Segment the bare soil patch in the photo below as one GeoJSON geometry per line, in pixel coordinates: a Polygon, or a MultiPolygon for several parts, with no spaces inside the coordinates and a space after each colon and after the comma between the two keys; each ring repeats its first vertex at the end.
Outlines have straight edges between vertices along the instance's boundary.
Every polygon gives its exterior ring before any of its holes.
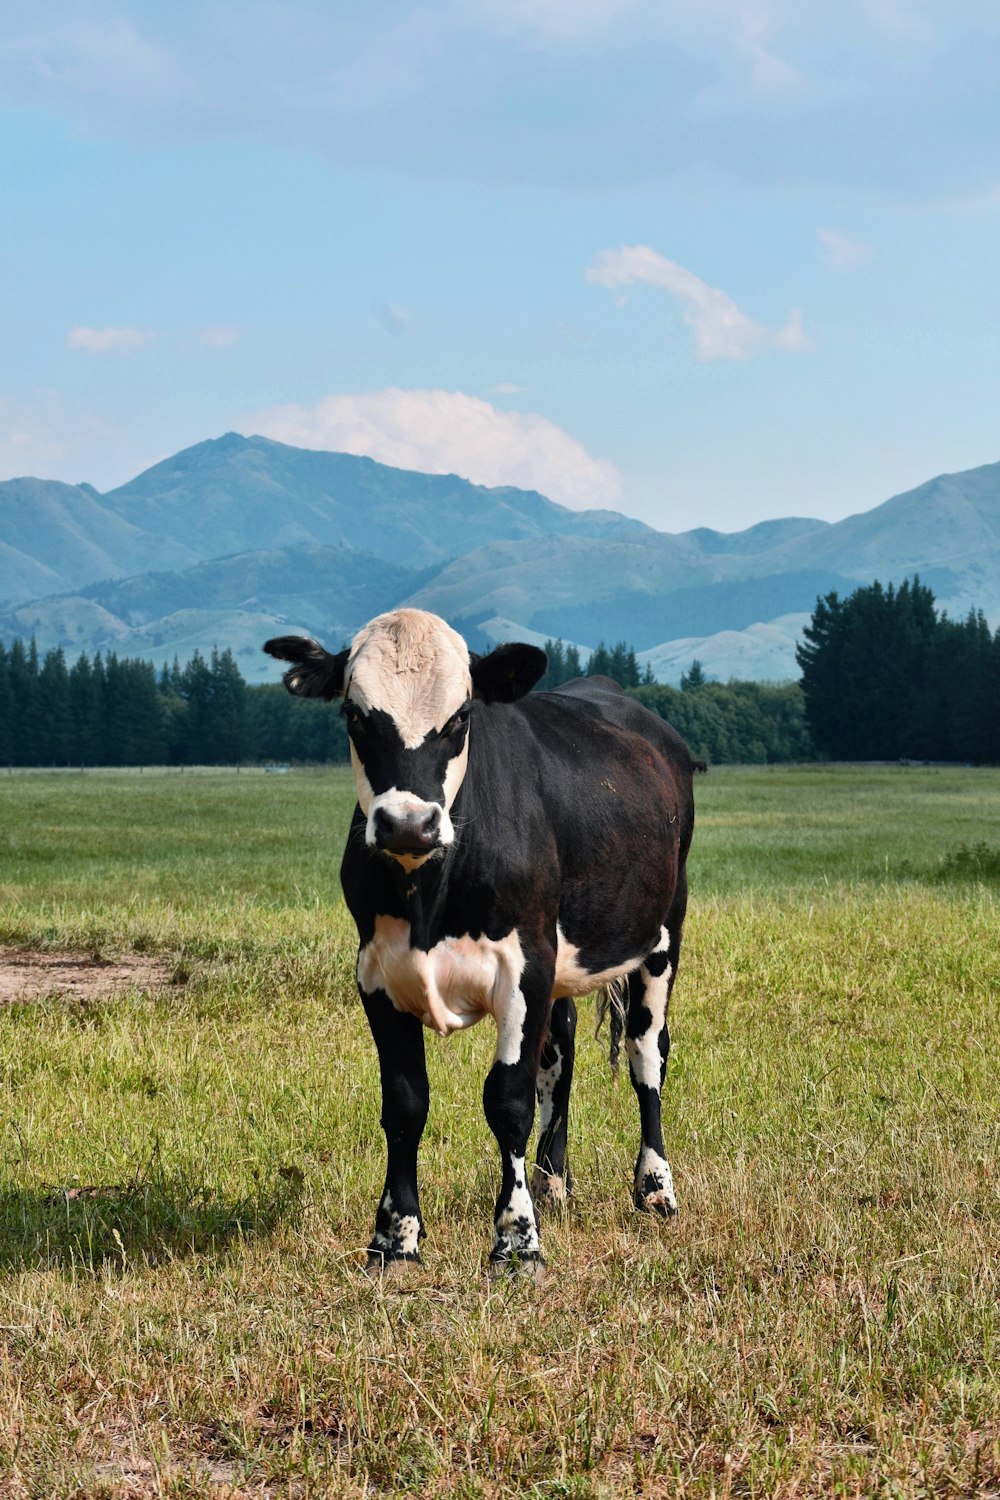
{"type": "Polygon", "coordinates": [[[143,955],[124,955],[108,959],[97,953],[58,952],[0,947],[0,1005],[58,995],[79,999],[103,998],[129,988],[158,989],[168,986],[173,980],[174,966],[160,958],[143,955]]]}

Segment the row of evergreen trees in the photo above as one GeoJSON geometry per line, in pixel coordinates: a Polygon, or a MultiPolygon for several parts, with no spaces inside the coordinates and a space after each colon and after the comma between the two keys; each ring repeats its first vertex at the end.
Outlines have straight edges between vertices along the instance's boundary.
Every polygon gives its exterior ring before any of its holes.
{"type": "Polygon", "coordinates": [[[621,641],[609,649],[602,640],[583,667],[577,647],[547,639],[548,669],[538,689],[552,689],[575,677],[601,675],[609,676],[678,730],[696,758],[712,762],[763,763],[815,758],[815,752],[806,722],[803,694],[797,683],[778,686],[749,682],[734,682],[727,685],[709,681],[697,659],[682,676],[679,689],[656,683],[649,664],[640,671],[634,648],[621,641]]]}
{"type": "MultiPolygon", "coordinates": [[[[348,745],[342,716],[324,705],[290,696],[281,684],[248,687],[229,651],[213,651],[208,660],[196,652],[189,662],[156,672],[151,663],[138,659],[81,655],[70,667],[61,648],[48,651],[42,660],[34,644],[17,640],[6,650],[0,642],[0,765],[49,766],[232,764],[273,760],[317,763],[348,760],[348,745]]],[[[621,644],[592,654],[593,671],[614,677],[679,729],[696,755],[712,760],[757,761],[803,758],[812,754],[799,687],[707,683],[695,663],[679,691],[642,679],[631,648],[621,644]]],[[[549,642],[551,686],[581,674],[577,649],[549,642]]]]}
{"type": "Polygon", "coordinates": [[[83,654],[69,667],[62,649],[50,650],[41,661],[34,643],[15,640],[8,650],[0,642],[0,765],[50,766],[231,764],[265,760],[327,761],[348,759],[346,734],[339,714],[315,712],[315,706],[287,694],[281,685],[248,688],[230,651],[213,651],[207,660],[197,651],[183,668],[177,663],[159,673],[145,660],[83,654]]]}
{"type": "Polygon", "coordinates": [[[1000,763],[1000,630],[992,634],[982,611],[971,611],[963,621],[953,621],[936,610],[933,592],[916,578],[896,588],[877,583],[860,588],[843,601],[835,591],[819,601],[798,651],[808,724],[817,749],[835,759],[914,759],[1000,763]]]}
{"type": "Polygon", "coordinates": [[[538,690],[551,690],[576,677],[602,675],[610,677],[624,688],[632,688],[655,683],[649,663],[641,673],[634,648],[621,640],[609,649],[602,639],[589,658],[586,667],[582,666],[578,648],[571,644],[567,646],[560,640],[546,640],[545,648],[548,658],[548,669],[538,685],[538,690]]]}
{"type": "Polygon", "coordinates": [[[694,757],[713,763],[774,763],[815,759],[816,753],[805,718],[805,706],[801,687],[796,682],[780,685],[737,680],[728,684],[707,681],[696,672],[696,682],[683,681],[680,690],[663,684],[641,685],[633,694],[650,709],[669,722],[680,733],[694,757]]]}

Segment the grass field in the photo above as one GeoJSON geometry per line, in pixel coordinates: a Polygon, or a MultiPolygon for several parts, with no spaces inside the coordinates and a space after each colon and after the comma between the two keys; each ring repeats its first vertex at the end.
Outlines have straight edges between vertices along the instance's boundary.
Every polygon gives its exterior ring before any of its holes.
{"type": "Polygon", "coordinates": [[[96,1000],[47,995],[0,1009],[0,1495],[438,1495],[927,1496],[1000,1494],[1000,773],[978,770],[716,769],[700,781],[691,906],[674,1006],[664,1128],[682,1212],[668,1225],[630,1210],[638,1114],[625,1076],[614,1085],[584,1005],[570,1140],[577,1195],[568,1216],[543,1227],[550,1276],[543,1287],[484,1279],[498,1166],[479,1100],[493,1045],[490,1023],[428,1047],[433,1105],[421,1155],[426,1265],[380,1287],[358,1275],[384,1171],[375,1058],[353,990],[353,931],[340,903],[336,869],[352,796],[346,773],[24,773],[0,778],[0,945],[165,956],[170,985],[96,1000]]]}

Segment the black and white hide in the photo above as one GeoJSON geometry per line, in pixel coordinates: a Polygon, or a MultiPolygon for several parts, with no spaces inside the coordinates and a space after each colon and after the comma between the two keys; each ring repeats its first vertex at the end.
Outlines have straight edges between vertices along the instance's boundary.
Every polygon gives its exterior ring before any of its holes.
{"type": "Polygon", "coordinates": [[[357,982],[379,1056],[388,1161],[369,1257],[371,1266],[417,1259],[424,1228],[418,1193],[418,1149],[430,1102],[424,1050],[424,1028],[446,1036],[492,1015],[497,1031],[495,1058],[482,1090],[486,1118],[499,1146],[502,1170],[491,1262],[539,1263],[541,1258],[537,1206],[563,1201],[569,1184],[565,1128],[574,1061],[575,997],[600,989],[614,996],[639,1109],[641,1141],[633,1181],[636,1207],[667,1216],[677,1205],[661,1132],[660,1097],[669,1045],[666,1015],[680,952],[686,897],[685,861],[693,830],[692,770],[688,750],[674,731],[606,678],[578,679],[553,692],[529,693],[547,665],[543,651],[511,643],[478,658],[442,619],[407,608],[380,616],[359,632],[349,649],[332,655],[307,637],[269,640],[264,650],[292,665],[283,678],[291,693],[343,701],[358,797],[341,869],[344,893],[359,933],[357,982]],[[530,1184],[525,1164],[538,1096],[539,1136],[530,1184]]]}

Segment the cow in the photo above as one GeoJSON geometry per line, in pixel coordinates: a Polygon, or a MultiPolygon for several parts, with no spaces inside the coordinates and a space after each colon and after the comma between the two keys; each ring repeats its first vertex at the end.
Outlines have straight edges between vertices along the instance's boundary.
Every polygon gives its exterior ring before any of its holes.
{"type": "Polygon", "coordinates": [[[371,1272],[418,1260],[425,1231],[418,1193],[418,1150],[429,1104],[423,1029],[447,1036],[492,1014],[496,1024],[496,1054],[483,1088],[484,1114],[500,1149],[502,1180],[496,1202],[490,1268],[539,1275],[542,1259],[537,1209],[563,1203],[571,1186],[567,1157],[567,1116],[575,1053],[576,998],[599,989],[611,1011],[612,1046],[624,1034],[632,1086],[637,1096],[641,1139],[633,1177],[635,1208],[668,1218],[677,1206],[662,1136],[660,1099],[669,1048],[668,1005],[677,969],[687,897],[685,866],[694,822],[691,757],[677,733],[606,677],[576,679],[551,692],[530,692],[547,667],[545,653],[532,645],[508,642],[484,655],[472,654],[461,636],[437,615],[406,608],[380,615],[358,632],[349,648],[331,654],[309,637],[287,636],[267,641],[263,650],[288,663],[284,684],[293,695],[341,701],[358,795],[341,867],[342,890],[358,931],[357,984],[378,1054],[388,1164],[367,1261],[371,1272]],[[541,1124],[530,1184],[525,1164],[537,1097],[541,1124]]]}

